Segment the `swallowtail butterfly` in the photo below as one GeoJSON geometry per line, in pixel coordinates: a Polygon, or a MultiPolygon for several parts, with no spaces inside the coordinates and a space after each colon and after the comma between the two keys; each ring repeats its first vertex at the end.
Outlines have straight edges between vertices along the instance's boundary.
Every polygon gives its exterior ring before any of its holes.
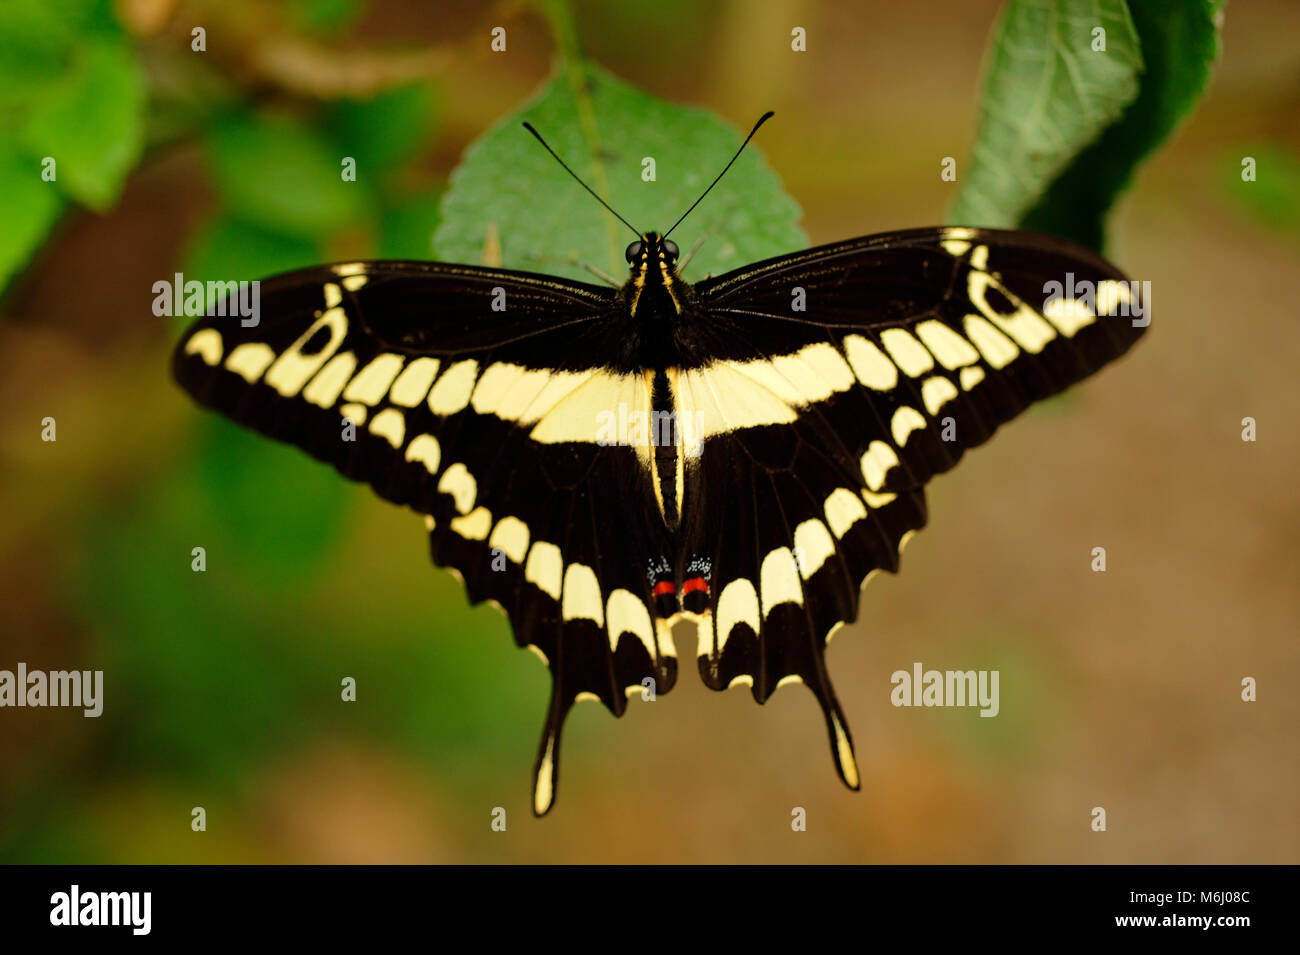
{"type": "Polygon", "coordinates": [[[260,321],[252,328],[215,310],[191,326],[174,352],[174,376],[197,401],[265,434],[292,444],[425,517],[434,563],[458,573],[472,603],[491,600],[509,617],[517,644],[533,649],[552,670],[553,686],[534,775],[534,812],[544,814],[554,801],[562,723],[576,700],[597,699],[618,716],[634,695],[671,690],[679,669],[671,628],[683,617],[697,624],[699,674],[712,690],[745,685],[759,704],[787,683],[803,683],[822,705],[835,766],[848,787],[860,786],[850,733],[827,673],[825,647],[838,628],[856,619],[862,586],[877,571],[897,572],[902,546],[927,520],[923,486],[1035,401],[1054,395],[1125,353],[1145,329],[1126,318],[1131,286],[1115,267],[1084,248],[1042,234],[934,226],[853,239],[773,258],[691,284],[681,278],[669,233],[641,232],[626,251],[631,275],[617,289],[505,269],[411,261],[354,262],[293,271],[262,282],[260,321]],[[1097,290],[1094,299],[1044,303],[1044,284],[1068,274],[1097,290]]]}

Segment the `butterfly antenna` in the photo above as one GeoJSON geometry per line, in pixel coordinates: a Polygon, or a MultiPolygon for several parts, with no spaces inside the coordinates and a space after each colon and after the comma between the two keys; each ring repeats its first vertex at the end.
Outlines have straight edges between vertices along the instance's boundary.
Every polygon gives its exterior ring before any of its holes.
{"type": "Polygon", "coordinates": [[[774,115],[774,111],[768,111],[760,117],[751,131],[732,158],[700,197],[677,221],[663,236],[665,240],[672,232],[700,203],[717,184],[734,163],[745,147],[764,123],[774,115]]]}
{"type": "Polygon", "coordinates": [[[603,199],[582,180],[546,142],[533,126],[525,120],[522,125],[527,129],[568,173],[605,208],[639,237],[642,233],[621,216],[603,199]]]}

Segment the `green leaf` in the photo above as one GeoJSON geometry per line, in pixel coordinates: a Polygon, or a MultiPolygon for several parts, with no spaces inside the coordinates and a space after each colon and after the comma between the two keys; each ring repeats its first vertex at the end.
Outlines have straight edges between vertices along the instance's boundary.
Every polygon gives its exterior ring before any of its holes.
{"type": "Polygon", "coordinates": [[[37,0],[15,0],[0,4],[0,35],[6,42],[0,42],[0,108],[16,104],[27,105],[33,96],[57,79],[67,67],[75,35],[66,28],[51,6],[37,0]]]}
{"type": "Polygon", "coordinates": [[[1207,85],[1220,49],[1216,0],[1135,0],[1131,7],[1145,65],[1140,92],[1119,121],[1110,126],[1094,144],[1079,154],[1071,165],[1020,220],[1024,227],[1060,235],[1099,249],[1104,245],[1103,217],[1121,193],[1131,185],[1137,166],[1150,155],[1191,111],[1207,85]]]}
{"type": "Polygon", "coordinates": [[[370,208],[373,194],[364,180],[343,181],[343,154],[321,134],[296,120],[281,116],[252,116],[237,112],[218,122],[209,143],[208,155],[215,183],[229,210],[238,218],[270,230],[302,238],[320,239],[362,220],[370,208]]]}
{"type": "Polygon", "coordinates": [[[40,162],[14,149],[11,144],[0,142],[0,194],[5,198],[4,228],[0,230],[0,290],[4,289],[11,277],[22,268],[57,220],[63,203],[57,184],[42,180],[40,162]]]}
{"type": "Polygon", "coordinates": [[[142,151],[145,92],[143,76],[130,48],[119,41],[101,40],[86,44],[75,52],[70,70],[33,100],[30,114],[20,133],[20,142],[37,157],[53,157],[57,164],[57,182],[66,193],[95,209],[103,210],[112,205],[142,151]]]}
{"type": "MultiPolygon", "coordinates": [[[[636,237],[582,190],[519,124],[528,119],[575,171],[622,216],[642,230],[666,230],[698,198],[743,141],[743,133],[706,111],[653,98],[593,65],[572,60],[568,69],[551,80],[531,102],[502,120],[471,145],[451,178],[434,244],[439,260],[473,264],[481,262],[490,234],[499,238],[504,266],[592,280],[583,263],[617,275],[627,269],[622,250],[636,237]],[[643,158],[654,158],[656,181],[642,181],[643,158]]],[[[688,278],[715,274],[761,258],[807,246],[807,235],[797,224],[799,208],[752,144],[708,197],[672,236],[684,252],[702,235],[710,235],[691,264],[688,278]]]]}
{"type": "Polygon", "coordinates": [[[1000,19],[989,56],[977,135],[966,175],[949,220],[964,226],[1013,227],[1053,180],[1138,95],[1138,75],[1142,67],[1138,37],[1123,0],[1011,0],[1000,19]],[[1105,52],[1094,51],[1094,28],[1105,29],[1105,52]]]}
{"type": "Polygon", "coordinates": [[[343,155],[353,156],[357,161],[358,177],[378,177],[384,170],[409,158],[428,142],[435,123],[435,102],[432,88],[427,83],[417,83],[385,91],[368,100],[339,100],[331,106],[331,124],[343,155]]]}

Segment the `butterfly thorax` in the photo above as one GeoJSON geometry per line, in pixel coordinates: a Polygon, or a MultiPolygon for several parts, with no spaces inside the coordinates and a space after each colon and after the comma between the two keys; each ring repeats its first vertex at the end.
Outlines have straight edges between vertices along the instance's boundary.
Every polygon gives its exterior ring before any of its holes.
{"type": "Polygon", "coordinates": [[[626,256],[629,263],[629,279],[620,291],[619,299],[629,322],[630,364],[642,370],[661,369],[681,365],[683,336],[689,334],[690,318],[694,311],[694,294],[690,284],[681,279],[677,271],[678,250],[676,244],[650,231],[639,241],[628,246],[626,256]]]}

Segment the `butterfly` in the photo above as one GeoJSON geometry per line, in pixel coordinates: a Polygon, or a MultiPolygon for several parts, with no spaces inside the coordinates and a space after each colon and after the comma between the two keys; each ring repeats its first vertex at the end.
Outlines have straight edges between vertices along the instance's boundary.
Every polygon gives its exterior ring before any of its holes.
{"type": "MultiPolygon", "coordinates": [[[[174,377],[195,400],[265,435],[296,446],[425,518],[433,562],[459,575],[471,603],[490,601],[508,616],[516,642],[533,650],[552,671],[552,689],[533,777],[533,810],[542,816],[555,802],[562,725],[576,700],[596,699],[619,717],[633,697],[653,698],[672,689],[680,667],[671,629],[681,619],[696,624],[698,673],[710,689],[746,686],[760,704],[785,684],[802,683],[822,705],[834,765],[849,788],[860,786],[851,736],[826,668],[825,649],[838,629],[857,618],[861,588],[878,571],[898,572],[901,548],[927,521],[924,486],[1031,404],[1061,391],[1127,352],[1146,327],[1125,317],[1135,294],[1120,270],[1089,250],[1043,234],[945,226],[891,232],[798,251],[689,284],[679,275],[679,247],[664,233],[638,231],[627,249],[628,279],[615,288],[499,268],[412,261],[349,262],[289,272],[262,281],[257,324],[229,319],[217,308],[190,327],[173,353],[174,377]],[[1085,297],[1044,299],[1047,285],[1068,276],[1085,297]]],[[[615,214],[552,150],[573,177],[615,214]]]]}

